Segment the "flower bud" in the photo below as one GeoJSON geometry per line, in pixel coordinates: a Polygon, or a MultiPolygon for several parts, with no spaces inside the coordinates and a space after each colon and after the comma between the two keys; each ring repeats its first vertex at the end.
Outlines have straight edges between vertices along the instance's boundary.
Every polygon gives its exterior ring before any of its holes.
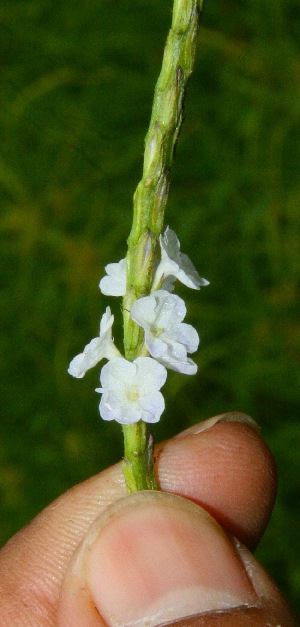
{"type": "Polygon", "coordinates": [[[189,25],[190,20],[193,7],[195,0],[175,0],[174,5],[173,12],[172,29],[178,33],[186,31],[189,25]]]}
{"type": "Polygon", "coordinates": [[[154,178],[157,179],[160,175],[162,159],[162,142],[163,136],[158,122],[156,122],[153,129],[150,137],[147,136],[146,140],[144,160],[144,172],[143,176],[151,180],[154,178]]]}

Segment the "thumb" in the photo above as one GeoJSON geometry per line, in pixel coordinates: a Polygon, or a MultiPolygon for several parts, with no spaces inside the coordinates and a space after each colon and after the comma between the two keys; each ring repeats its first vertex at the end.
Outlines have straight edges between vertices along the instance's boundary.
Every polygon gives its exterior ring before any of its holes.
{"type": "MultiPolygon", "coordinates": [[[[63,585],[58,614],[58,625],[66,627],[75,625],[79,627],[109,626],[114,627],[144,626],[151,627],[185,619],[175,624],[188,625],[231,625],[234,611],[234,625],[246,625],[244,617],[254,612],[251,625],[265,625],[267,616],[262,606],[262,596],[266,590],[256,590],[252,575],[253,565],[247,567],[247,558],[234,542],[229,539],[213,518],[198,506],[180,497],[160,492],[140,492],[118,501],[95,521],[71,562],[63,585]],[[263,611],[263,622],[254,622],[261,619],[263,611]]],[[[272,585],[272,596],[273,618],[277,591],[272,585]]],[[[294,624],[286,622],[287,614],[280,614],[281,609],[276,615],[277,622],[284,616],[285,626],[294,624]]]]}

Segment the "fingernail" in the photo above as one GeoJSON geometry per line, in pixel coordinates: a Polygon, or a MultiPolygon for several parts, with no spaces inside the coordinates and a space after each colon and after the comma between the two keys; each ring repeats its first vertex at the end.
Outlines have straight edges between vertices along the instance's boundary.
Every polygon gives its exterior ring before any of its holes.
{"type": "Polygon", "coordinates": [[[189,435],[196,435],[211,428],[219,423],[226,422],[237,422],[243,425],[248,426],[258,433],[260,432],[260,428],[254,419],[248,415],[240,412],[230,412],[216,416],[200,423],[198,423],[176,435],[173,439],[177,439],[185,437],[189,435]]]}
{"type": "Polygon", "coordinates": [[[111,627],[143,627],[154,627],[169,621],[209,611],[254,605],[257,601],[257,597],[236,549],[215,521],[203,510],[191,502],[173,495],[157,492],[144,492],[131,495],[109,508],[90,538],[81,550],[87,587],[92,600],[103,621],[111,627]]]}

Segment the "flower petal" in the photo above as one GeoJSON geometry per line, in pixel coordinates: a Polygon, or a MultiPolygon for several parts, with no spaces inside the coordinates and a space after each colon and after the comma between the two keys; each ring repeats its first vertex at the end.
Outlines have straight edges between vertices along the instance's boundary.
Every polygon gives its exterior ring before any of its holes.
{"type": "Polygon", "coordinates": [[[148,357],[137,357],[134,362],[137,368],[136,379],[142,390],[147,389],[150,395],[152,390],[160,390],[165,383],[167,378],[167,372],[165,368],[155,360],[148,357]]]}
{"type": "Polygon", "coordinates": [[[137,422],[141,419],[142,415],[142,410],[138,407],[136,408],[131,406],[125,402],[121,403],[119,397],[113,393],[115,392],[105,392],[102,396],[99,406],[99,411],[101,416],[104,420],[109,421],[114,420],[120,424],[131,424],[137,422]]]}
{"type": "Polygon", "coordinates": [[[199,336],[195,328],[191,325],[184,323],[182,323],[179,328],[178,333],[178,341],[182,343],[186,348],[188,353],[193,353],[198,350],[199,344],[199,336]]]}
{"type": "Polygon", "coordinates": [[[102,353],[101,348],[102,342],[100,338],[94,338],[85,347],[83,352],[75,357],[70,363],[68,369],[68,373],[77,378],[83,378],[87,371],[96,365],[102,358],[102,353]]]}
{"type": "Polygon", "coordinates": [[[109,359],[115,358],[120,355],[120,354],[113,341],[111,335],[114,318],[109,307],[108,306],[101,319],[100,326],[100,332],[99,337],[93,339],[85,346],[84,350],[71,361],[67,372],[76,378],[82,378],[88,370],[92,368],[104,358],[109,359]]]}
{"type": "Polygon", "coordinates": [[[169,353],[166,360],[161,358],[160,363],[164,365],[165,367],[182,374],[191,375],[196,375],[198,367],[196,363],[192,359],[188,358],[183,361],[173,358],[169,353]]]}
{"type": "Polygon", "coordinates": [[[194,289],[200,289],[200,286],[204,286],[209,284],[208,280],[201,278],[190,259],[187,255],[180,252],[180,243],[174,231],[173,231],[167,227],[163,235],[160,235],[161,259],[156,271],[153,284],[153,291],[156,290],[164,284],[165,285],[172,289],[172,283],[166,283],[167,277],[171,275],[187,286],[194,289]]]}
{"type": "Polygon", "coordinates": [[[143,421],[149,423],[156,423],[159,421],[160,417],[163,412],[165,408],[165,403],[163,395],[159,392],[156,392],[151,395],[151,397],[147,397],[147,402],[145,403],[141,399],[141,405],[143,409],[143,421]]]}
{"type": "Polygon", "coordinates": [[[122,357],[118,357],[111,360],[106,364],[102,368],[100,377],[100,381],[103,388],[112,389],[116,389],[122,386],[127,385],[132,383],[136,374],[136,367],[134,363],[129,361],[122,357]]]}
{"type": "Polygon", "coordinates": [[[104,295],[113,296],[124,296],[126,291],[126,260],[125,258],[118,261],[120,262],[108,264],[105,268],[107,275],[103,277],[100,281],[99,286],[100,290],[104,295]]]}

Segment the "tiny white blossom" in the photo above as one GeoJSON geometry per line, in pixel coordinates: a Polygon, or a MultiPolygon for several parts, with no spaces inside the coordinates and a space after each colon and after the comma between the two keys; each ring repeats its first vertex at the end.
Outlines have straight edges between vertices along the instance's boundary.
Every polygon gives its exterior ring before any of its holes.
{"type": "Polygon", "coordinates": [[[188,287],[199,290],[201,286],[209,285],[208,281],[200,276],[188,256],[180,251],[180,243],[174,231],[167,227],[163,235],[160,235],[161,259],[156,271],[153,284],[153,291],[160,287],[167,289],[172,292],[172,284],[164,282],[169,276],[173,277],[188,287]]]}
{"type": "Polygon", "coordinates": [[[120,353],[114,344],[112,337],[112,327],[114,318],[109,307],[107,307],[105,312],[102,317],[100,324],[100,328],[99,337],[92,339],[89,344],[86,345],[83,352],[78,355],[71,361],[67,372],[76,378],[82,378],[88,370],[93,367],[104,358],[111,359],[120,355],[120,353]]]}
{"type": "Polygon", "coordinates": [[[102,393],[99,409],[101,417],[105,420],[115,420],[121,424],[131,424],[142,420],[148,423],[158,422],[165,406],[163,395],[159,391],[166,381],[167,371],[161,364],[149,357],[139,357],[131,362],[122,357],[111,360],[102,368],[100,378],[101,388],[97,388],[96,391],[102,393]]]}
{"type": "Polygon", "coordinates": [[[193,360],[187,357],[187,353],[192,353],[197,350],[199,343],[199,337],[197,331],[190,325],[182,322],[186,314],[186,307],[184,301],[179,297],[164,290],[159,290],[149,296],[143,297],[135,301],[132,307],[130,315],[135,322],[144,329],[145,335],[145,343],[151,355],[167,368],[186,374],[195,374],[197,371],[197,366],[193,360]]]}
{"type": "Polygon", "coordinates": [[[108,264],[105,268],[107,275],[103,277],[100,281],[99,286],[100,290],[104,295],[113,296],[124,296],[126,291],[126,260],[125,258],[116,263],[112,263],[108,264]]]}

